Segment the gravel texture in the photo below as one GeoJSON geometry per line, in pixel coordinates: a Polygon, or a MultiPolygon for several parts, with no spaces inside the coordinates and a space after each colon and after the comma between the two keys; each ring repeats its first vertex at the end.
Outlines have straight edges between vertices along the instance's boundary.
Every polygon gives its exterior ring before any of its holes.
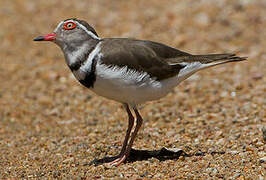
{"type": "Polygon", "coordinates": [[[175,0],[161,1],[157,0],[115,1],[93,0],[89,1],[51,0],[0,0],[0,9],[1,26],[0,35],[0,179],[9,178],[91,179],[95,178],[116,179],[225,179],[264,179],[266,174],[266,78],[265,74],[266,64],[266,0],[203,0],[199,1],[185,0],[175,0]],[[162,42],[195,54],[235,52],[239,55],[249,57],[248,61],[224,65],[200,72],[181,84],[165,98],[141,106],[141,112],[144,118],[144,124],[136,139],[134,146],[134,150],[144,150],[151,153],[165,151],[165,148],[184,151],[180,157],[160,159],[152,157],[145,160],[137,159],[117,167],[109,167],[105,164],[96,166],[91,164],[94,159],[117,155],[120,150],[127,126],[127,116],[120,104],[97,96],[79,84],[74,78],[64,62],[62,51],[52,43],[38,43],[31,41],[36,36],[52,32],[58,22],[69,17],[77,17],[86,20],[95,27],[100,37],[132,37],[162,42]]]}

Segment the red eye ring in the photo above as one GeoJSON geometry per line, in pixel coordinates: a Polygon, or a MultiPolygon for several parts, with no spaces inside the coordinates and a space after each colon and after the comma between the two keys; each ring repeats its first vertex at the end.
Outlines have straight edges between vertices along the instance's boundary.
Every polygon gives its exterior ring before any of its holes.
{"type": "Polygon", "coordinates": [[[73,22],[68,22],[64,24],[64,29],[66,30],[70,30],[74,29],[77,25],[73,22]]]}

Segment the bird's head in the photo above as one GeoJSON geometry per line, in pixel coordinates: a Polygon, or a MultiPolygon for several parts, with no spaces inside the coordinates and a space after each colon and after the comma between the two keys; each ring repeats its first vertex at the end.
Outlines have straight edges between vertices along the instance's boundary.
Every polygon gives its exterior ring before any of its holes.
{"type": "Polygon", "coordinates": [[[39,36],[33,40],[36,41],[51,41],[55,43],[61,47],[62,49],[69,46],[74,47],[78,46],[89,40],[93,39],[94,40],[98,40],[100,39],[97,34],[96,32],[86,21],[80,20],[74,18],[72,19],[68,19],[60,22],[55,29],[53,33],[42,36],[39,36]]]}

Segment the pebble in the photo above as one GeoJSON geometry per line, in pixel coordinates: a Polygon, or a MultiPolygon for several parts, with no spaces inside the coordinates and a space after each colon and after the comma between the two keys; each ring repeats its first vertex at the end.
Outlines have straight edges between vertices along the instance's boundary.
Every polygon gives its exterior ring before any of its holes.
{"type": "Polygon", "coordinates": [[[196,23],[201,24],[199,25],[207,26],[208,25],[210,20],[209,21],[209,17],[208,14],[207,14],[203,12],[202,12],[198,14],[195,18],[196,23]]]}
{"type": "Polygon", "coordinates": [[[233,175],[233,179],[235,179],[239,177],[240,177],[241,174],[239,173],[237,173],[233,175]]]}
{"type": "Polygon", "coordinates": [[[247,145],[246,150],[249,151],[253,152],[254,150],[255,149],[249,146],[248,147],[247,145]]]}
{"type": "Polygon", "coordinates": [[[82,161],[82,165],[85,166],[89,165],[90,163],[91,162],[86,159],[85,159],[83,160],[82,161]]]}
{"type": "Polygon", "coordinates": [[[204,171],[210,172],[216,174],[218,172],[217,168],[208,168],[204,171]]]}
{"type": "Polygon", "coordinates": [[[231,151],[228,153],[235,155],[239,153],[238,151],[231,151]]]}
{"type": "Polygon", "coordinates": [[[40,95],[38,98],[39,103],[46,105],[49,105],[51,101],[51,98],[45,95],[40,95]]]}
{"type": "Polygon", "coordinates": [[[218,131],[215,133],[215,137],[219,137],[223,135],[223,131],[218,131]]]}
{"type": "Polygon", "coordinates": [[[258,156],[261,157],[265,156],[266,154],[265,152],[261,151],[262,152],[258,152],[258,156]]]}
{"type": "Polygon", "coordinates": [[[167,150],[168,151],[175,152],[184,151],[182,149],[176,148],[168,148],[164,147],[163,149],[167,150]]]}
{"type": "Polygon", "coordinates": [[[216,145],[224,145],[225,144],[225,140],[226,139],[223,138],[219,139],[216,143],[216,145]]]}
{"type": "Polygon", "coordinates": [[[256,147],[259,147],[264,146],[264,143],[260,142],[257,142],[256,145],[256,147]]]}
{"type": "Polygon", "coordinates": [[[266,161],[266,156],[259,159],[260,164],[261,163],[265,163],[266,161]]]}
{"type": "Polygon", "coordinates": [[[74,162],[72,161],[74,161],[74,157],[71,157],[66,159],[62,162],[64,163],[74,162]]]}
{"type": "Polygon", "coordinates": [[[236,92],[231,92],[231,96],[234,97],[236,96],[236,92]]]}
{"type": "Polygon", "coordinates": [[[66,83],[67,80],[66,77],[60,77],[59,79],[60,83],[66,83]]]}
{"type": "Polygon", "coordinates": [[[50,110],[45,112],[46,115],[49,115],[56,116],[60,115],[59,109],[58,108],[54,108],[50,110]]]}
{"type": "Polygon", "coordinates": [[[259,175],[259,180],[266,180],[263,178],[266,178],[261,175],[259,175]]]}
{"type": "Polygon", "coordinates": [[[263,140],[266,142],[266,127],[264,127],[263,126],[262,131],[263,140]]]}

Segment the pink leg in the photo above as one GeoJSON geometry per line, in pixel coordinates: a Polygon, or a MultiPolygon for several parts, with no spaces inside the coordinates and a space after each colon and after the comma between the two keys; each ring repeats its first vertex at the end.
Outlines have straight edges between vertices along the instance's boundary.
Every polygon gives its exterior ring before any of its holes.
{"type": "Polygon", "coordinates": [[[125,152],[123,154],[121,158],[120,156],[120,158],[116,160],[116,166],[118,166],[126,160],[130,153],[130,151],[134,142],[136,136],[142,124],[143,120],[141,116],[136,108],[134,108],[134,111],[136,115],[137,121],[137,122],[134,132],[133,132],[130,140],[125,152]]]}
{"type": "Polygon", "coordinates": [[[123,144],[122,148],[118,156],[118,158],[111,162],[109,163],[112,164],[113,164],[121,159],[125,153],[127,146],[131,131],[133,127],[134,123],[134,118],[130,110],[128,105],[126,104],[124,104],[124,106],[127,112],[128,116],[128,127],[125,138],[123,144]]]}
{"type": "Polygon", "coordinates": [[[123,144],[121,151],[119,155],[120,156],[122,156],[126,150],[127,145],[129,137],[130,137],[130,134],[134,124],[134,118],[130,110],[128,105],[126,103],[125,108],[128,114],[128,127],[125,138],[123,144]]]}

